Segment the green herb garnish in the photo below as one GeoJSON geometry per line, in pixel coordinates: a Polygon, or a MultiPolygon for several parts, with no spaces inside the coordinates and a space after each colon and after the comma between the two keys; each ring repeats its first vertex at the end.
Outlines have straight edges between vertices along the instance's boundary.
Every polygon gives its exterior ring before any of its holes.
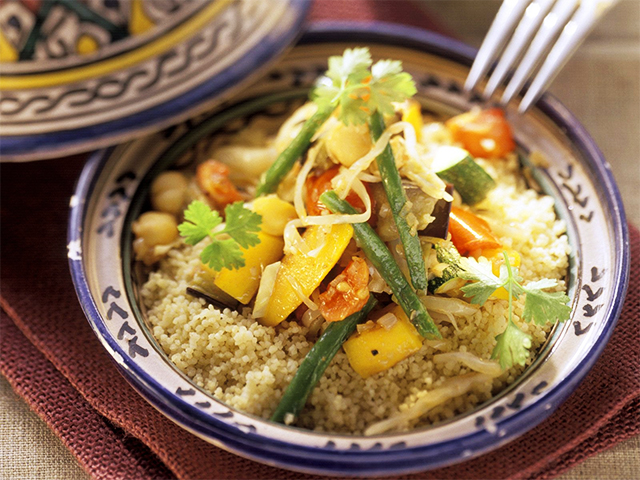
{"type": "Polygon", "coordinates": [[[391,102],[401,102],[414,95],[417,91],[411,75],[402,71],[402,62],[395,60],[381,60],[372,66],[371,54],[367,48],[346,49],[343,56],[329,57],[329,68],[324,77],[320,78],[312,96],[313,101],[322,109],[328,106],[336,107],[340,106],[339,118],[345,125],[367,123],[371,115],[376,112],[391,115],[396,112],[391,102]]]}
{"type": "Polygon", "coordinates": [[[526,287],[521,284],[522,278],[518,276],[517,269],[511,267],[507,254],[503,252],[505,264],[501,266],[500,277],[496,277],[491,270],[491,266],[481,264],[472,258],[460,258],[464,272],[459,275],[464,279],[474,281],[460,289],[470,298],[472,303],[482,305],[498,289],[504,287],[508,292],[508,322],[505,331],[496,337],[497,343],[492,353],[492,359],[498,359],[501,367],[505,370],[516,364],[524,366],[529,354],[532,343],[531,336],[523,332],[513,321],[513,311],[512,300],[519,298],[521,294],[526,294],[523,315],[523,319],[528,322],[532,320],[540,326],[550,322],[563,321],[568,319],[572,308],[567,305],[569,297],[561,292],[545,292],[541,290],[558,285],[555,280],[547,279],[530,283],[526,287]]]}
{"type": "Polygon", "coordinates": [[[207,237],[211,238],[211,244],[204,248],[200,256],[202,263],[217,271],[224,268],[231,269],[242,268],[245,264],[241,248],[245,249],[260,243],[258,235],[262,219],[260,215],[244,207],[242,202],[238,202],[225,206],[225,222],[222,226],[223,220],[217,212],[201,201],[195,200],[188,207],[184,213],[185,222],[179,225],[178,229],[181,236],[185,237],[185,242],[191,245],[195,245],[207,237]]]}
{"type": "Polygon", "coordinates": [[[345,125],[366,123],[374,113],[394,114],[393,102],[402,102],[417,92],[411,75],[402,71],[401,61],[381,60],[372,66],[371,54],[367,48],[345,49],[343,56],[331,56],[328,62],[329,67],[325,75],[319,79],[312,93],[311,98],[318,108],[315,114],[305,122],[300,132],[264,174],[256,191],[257,196],[273,192],[295,163],[309,148],[311,140],[320,127],[339,106],[339,118],[345,125]]]}

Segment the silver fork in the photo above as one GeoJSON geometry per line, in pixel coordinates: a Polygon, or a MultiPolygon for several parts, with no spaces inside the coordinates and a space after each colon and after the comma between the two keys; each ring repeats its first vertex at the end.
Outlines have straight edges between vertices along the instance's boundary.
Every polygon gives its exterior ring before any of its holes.
{"type": "Polygon", "coordinates": [[[537,100],[598,21],[618,0],[504,0],[484,40],[465,82],[465,90],[470,91],[476,87],[500,54],[500,58],[486,85],[483,95],[488,100],[496,91],[510,71],[514,71],[499,101],[502,105],[506,105],[513,97],[521,91],[526,81],[534,74],[530,84],[518,108],[519,113],[523,113],[537,100]],[[523,55],[528,42],[530,46],[523,55]]]}

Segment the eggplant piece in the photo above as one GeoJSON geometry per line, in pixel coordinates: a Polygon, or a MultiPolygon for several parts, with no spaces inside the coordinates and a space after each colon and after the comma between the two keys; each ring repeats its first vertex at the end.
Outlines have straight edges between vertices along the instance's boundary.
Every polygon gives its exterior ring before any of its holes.
{"type": "Polygon", "coordinates": [[[222,310],[229,308],[229,309],[237,311],[240,305],[240,303],[232,297],[228,295],[223,291],[216,288],[216,292],[204,292],[192,287],[186,287],[186,293],[191,296],[204,299],[208,303],[222,310]]]}
{"type": "MultiPolygon", "coordinates": [[[[432,215],[435,219],[424,229],[419,232],[419,236],[427,236],[445,239],[447,238],[449,218],[452,202],[448,202],[443,199],[439,199],[435,205],[432,215]]],[[[445,190],[452,196],[454,188],[453,184],[447,183],[445,190]]]]}

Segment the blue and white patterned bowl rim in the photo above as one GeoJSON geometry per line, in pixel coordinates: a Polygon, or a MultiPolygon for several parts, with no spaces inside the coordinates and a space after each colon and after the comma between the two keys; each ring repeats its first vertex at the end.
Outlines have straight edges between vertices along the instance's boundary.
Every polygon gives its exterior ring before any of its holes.
{"type": "MultiPolygon", "coordinates": [[[[172,420],[193,433],[225,449],[266,464],[300,471],[340,475],[386,475],[418,471],[452,464],[497,448],[534,427],[550,415],[574,390],[594,364],[608,341],[622,309],[629,275],[629,247],[628,232],[621,198],[608,164],[586,130],[562,104],[550,95],[545,95],[535,107],[560,127],[585,161],[588,169],[598,181],[603,190],[598,192],[603,208],[610,216],[612,247],[616,253],[612,283],[616,286],[602,318],[601,333],[591,346],[589,353],[572,371],[557,384],[536,386],[541,388],[539,400],[524,406],[516,414],[501,418],[499,414],[491,428],[481,428],[466,436],[420,445],[408,445],[397,435],[392,443],[382,437],[367,438],[366,449],[361,445],[362,437],[304,433],[330,439],[324,447],[299,445],[295,441],[298,430],[283,426],[280,438],[270,438],[257,434],[251,425],[234,424],[201,409],[166,388],[138,365],[127,353],[107,329],[88,285],[86,272],[81,258],[70,255],[70,267],[79,300],[94,331],[127,379],[150,403],[172,420]]],[[[324,22],[312,26],[302,39],[301,44],[344,42],[380,44],[412,48],[447,58],[463,65],[470,65],[475,54],[474,49],[451,39],[415,28],[377,22],[364,24],[340,22],[324,22]]],[[[71,208],[68,235],[69,244],[81,242],[87,205],[100,172],[108,161],[115,147],[93,153],[81,175],[71,208]]]]}
{"type": "Polygon", "coordinates": [[[86,127],[22,136],[1,136],[0,152],[4,158],[18,161],[51,157],[53,151],[57,157],[112,145],[168,126],[195,114],[230,92],[236,89],[276,60],[295,40],[303,27],[304,21],[311,4],[308,0],[289,0],[288,14],[294,19],[287,29],[283,28],[273,31],[254,46],[251,52],[239,58],[218,74],[192,89],[161,104],[140,112],[114,120],[86,127]]]}

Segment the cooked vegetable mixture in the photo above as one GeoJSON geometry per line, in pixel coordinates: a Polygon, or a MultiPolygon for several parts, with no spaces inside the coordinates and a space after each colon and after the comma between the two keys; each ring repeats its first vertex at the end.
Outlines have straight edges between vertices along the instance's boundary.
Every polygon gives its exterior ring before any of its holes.
{"type": "Polygon", "coordinates": [[[514,381],[532,361],[555,323],[570,318],[564,280],[570,251],[563,222],[555,217],[553,200],[526,187],[509,125],[500,109],[472,110],[442,122],[422,112],[412,79],[395,60],[373,62],[367,48],[355,48],[329,59],[329,70],[318,82],[310,100],[273,132],[258,117],[241,133],[221,137],[209,157],[192,171],[167,171],[156,178],[150,191],[153,210],[142,214],[133,225],[135,258],[153,268],[140,292],[153,333],[172,362],[201,387],[233,407],[279,422],[316,430],[369,435],[412,428],[440,421],[474,408],[514,381]]]}

